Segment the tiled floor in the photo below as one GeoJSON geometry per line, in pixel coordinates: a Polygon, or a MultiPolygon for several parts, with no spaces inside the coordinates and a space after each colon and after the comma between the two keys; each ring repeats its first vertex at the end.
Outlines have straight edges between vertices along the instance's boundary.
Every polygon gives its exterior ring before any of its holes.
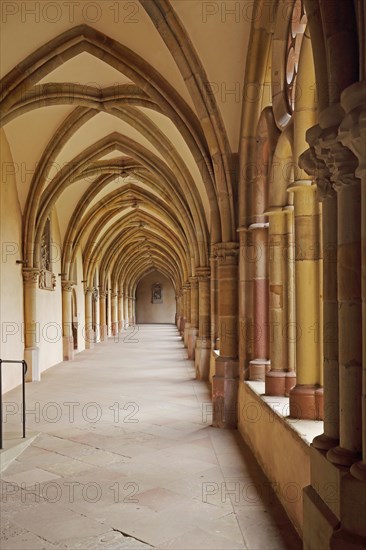
{"type": "MultiPolygon", "coordinates": [[[[27,420],[29,429],[41,432],[29,448],[2,473],[1,549],[43,549],[60,548],[87,549],[162,548],[187,549],[301,549],[301,543],[250,452],[235,431],[218,430],[210,427],[210,393],[205,383],[194,380],[193,363],[188,360],[175,326],[141,325],[133,337],[129,336],[99,344],[93,350],[80,353],[73,362],[63,363],[45,372],[41,382],[27,385],[27,420]]],[[[6,419],[5,430],[9,432],[20,427],[20,415],[13,415],[6,419]]],[[[19,402],[19,389],[6,394],[5,402],[19,402]]]]}

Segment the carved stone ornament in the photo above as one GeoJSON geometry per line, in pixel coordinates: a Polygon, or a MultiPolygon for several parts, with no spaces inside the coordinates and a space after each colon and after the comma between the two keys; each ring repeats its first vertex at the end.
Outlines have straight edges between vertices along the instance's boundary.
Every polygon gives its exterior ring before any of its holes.
{"type": "Polygon", "coordinates": [[[56,277],[54,273],[45,269],[41,269],[39,276],[39,288],[42,289],[47,290],[54,291],[56,287],[56,277]]]}

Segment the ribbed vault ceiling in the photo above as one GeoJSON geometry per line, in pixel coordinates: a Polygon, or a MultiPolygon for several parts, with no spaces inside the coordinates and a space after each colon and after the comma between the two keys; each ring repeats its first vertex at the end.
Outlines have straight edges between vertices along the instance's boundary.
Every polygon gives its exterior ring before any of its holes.
{"type": "MultiPolygon", "coordinates": [[[[60,18],[51,23],[51,10],[37,21],[31,17],[9,17],[2,31],[2,123],[15,163],[19,199],[24,218],[24,255],[30,267],[39,265],[39,245],[45,222],[51,211],[57,211],[63,248],[62,271],[65,277],[72,278],[72,267],[78,249],[83,251],[84,279],[91,283],[97,264],[102,281],[110,277],[113,285],[122,278],[137,282],[143,274],[155,267],[169,276],[177,288],[195,272],[195,268],[208,265],[210,243],[236,240],[234,208],[236,189],[232,168],[239,138],[238,96],[226,91],[242,89],[243,77],[250,26],[250,2],[242,2],[241,16],[223,19],[222,14],[204,13],[206,3],[188,0],[119,2],[119,15],[104,1],[98,21],[88,2],[79,2],[71,20],[64,5],[59,12],[60,18]]],[[[226,2],[228,10],[235,7],[238,2],[226,2]]]]}

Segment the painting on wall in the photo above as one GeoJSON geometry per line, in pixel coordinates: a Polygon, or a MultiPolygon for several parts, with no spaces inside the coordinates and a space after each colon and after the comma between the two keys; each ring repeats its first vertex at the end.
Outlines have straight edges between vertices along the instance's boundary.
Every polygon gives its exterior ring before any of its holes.
{"type": "Polygon", "coordinates": [[[156,283],[152,285],[152,303],[155,304],[159,304],[163,303],[162,289],[162,285],[158,283],[156,283]]]}

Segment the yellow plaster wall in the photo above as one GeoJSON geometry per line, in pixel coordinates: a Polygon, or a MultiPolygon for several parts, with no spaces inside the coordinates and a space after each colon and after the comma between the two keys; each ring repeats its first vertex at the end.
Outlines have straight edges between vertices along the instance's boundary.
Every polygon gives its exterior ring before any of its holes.
{"type": "Polygon", "coordinates": [[[310,448],[281,417],[273,413],[269,406],[245,383],[240,383],[239,390],[239,418],[238,429],[255,456],[278,496],[289,517],[300,536],[302,536],[303,524],[303,498],[302,491],[304,487],[310,484],[310,448]]]}

